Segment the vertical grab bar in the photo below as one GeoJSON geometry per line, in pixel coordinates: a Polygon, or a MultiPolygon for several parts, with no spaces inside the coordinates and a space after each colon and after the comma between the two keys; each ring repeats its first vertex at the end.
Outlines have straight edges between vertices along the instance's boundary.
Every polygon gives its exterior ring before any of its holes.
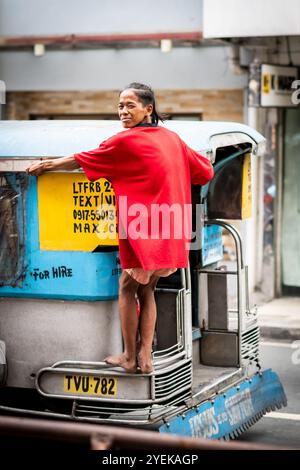
{"type": "Polygon", "coordinates": [[[244,267],[241,236],[235,227],[223,221],[216,219],[212,219],[204,222],[208,225],[218,225],[225,228],[232,236],[234,240],[235,244],[236,251],[237,281],[237,291],[238,313],[238,363],[239,367],[241,366],[242,352],[241,353],[242,331],[243,308],[242,295],[243,297],[242,277],[242,271],[244,267]]]}

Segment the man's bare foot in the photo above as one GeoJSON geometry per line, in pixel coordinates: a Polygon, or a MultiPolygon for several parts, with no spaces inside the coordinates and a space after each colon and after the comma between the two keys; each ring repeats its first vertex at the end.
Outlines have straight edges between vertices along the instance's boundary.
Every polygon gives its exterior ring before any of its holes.
{"type": "Polygon", "coordinates": [[[138,354],[137,360],[138,362],[138,366],[139,366],[142,373],[145,374],[149,374],[154,371],[153,370],[152,356],[151,353],[146,352],[141,349],[138,354]]]}
{"type": "Polygon", "coordinates": [[[115,367],[121,367],[126,370],[126,372],[132,373],[136,373],[137,366],[136,361],[135,359],[131,359],[123,353],[123,354],[116,356],[109,356],[104,359],[106,363],[115,367]]]}

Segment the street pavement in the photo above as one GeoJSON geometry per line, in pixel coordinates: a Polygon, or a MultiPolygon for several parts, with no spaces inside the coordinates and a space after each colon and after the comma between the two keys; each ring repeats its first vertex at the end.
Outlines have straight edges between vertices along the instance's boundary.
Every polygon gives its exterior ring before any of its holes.
{"type": "MultiPolygon", "coordinates": [[[[267,301],[267,300],[263,293],[257,291],[249,294],[250,309],[257,307],[258,318],[261,334],[264,337],[275,339],[296,340],[300,340],[300,297],[291,297],[285,296],[267,301]]],[[[231,275],[227,276],[228,299],[230,308],[235,309],[237,308],[237,292],[236,277],[231,275]]],[[[227,261],[224,263],[228,270],[235,270],[235,261],[227,261]]]]}
{"type": "Polygon", "coordinates": [[[300,450],[300,342],[281,340],[272,340],[266,337],[261,344],[261,357],[263,369],[270,368],[278,374],[284,387],[288,402],[287,407],[275,411],[267,414],[238,439],[241,441],[250,442],[256,442],[262,444],[271,444],[278,447],[282,446],[300,450]]]}
{"type": "MultiPolygon", "coordinates": [[[[260,353],[263,370],[269,368],[277,372],[285,390],[288,402],[287,407],[268,414],[241,436],[238,440],[279,446],[285,446],[295,449],[300,449],[300,297],[282,297],[267,301],[260,292],[255,292],[250,295],[250,308],[257,307],[258,321],[262,339],[260,353]]],[[[229,282],[229,301],[232,305],[237,300],[234,279],[229,282]]]]}
{"type": "Polygon", "coordinates": [[[272,368],[279,376],[284,387],[288,402],[287,407],[268,414],[240,438],[242,440],[290,447],[294,449],[300,449],[300,297],[281,297],[258,305],[258,320],[262,337],[261,352],[262,368],[272,368]]]}
{"type": "Polygon", "coordinates": [[[275,339],[298,340],[300,341],[300,297],[280,297],[272,300],[259,306],[258,307],[258,320],[262,336],[275,339]]]}

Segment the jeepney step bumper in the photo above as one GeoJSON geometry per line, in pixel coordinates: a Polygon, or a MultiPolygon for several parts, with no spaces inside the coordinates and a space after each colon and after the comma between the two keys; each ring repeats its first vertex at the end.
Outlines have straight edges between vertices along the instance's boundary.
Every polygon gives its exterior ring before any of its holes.
{"type": "Polygon", "coordinates": [[[266,370],[258,373],[248,379],[244,380],[205,402],[200,404],[171,420],[160,427],[159,431],[163,433],[170,433],[185,436],[200,437],[210,439],[234,439],[247,430],[268,412],[274,411],[287,405],[287,401],[283,387],[279,379],[277,374],[270,369],[266,370]]]}
{"type": "Polygon", "coordinates": [[[150,374],[137,373],[133,374],[128,373],[117,367],[113,367],[103,362],[95,363],[79,363],[75,366],[70,362],[61,362],[42,369],[37,373],[35,385],[37,390],[41,395],[53,398],[62,398],[76,400],[103,402],[135,404],[142,404],[146,405],[162,403],[171,398],[191,388],[192,384],[192,366],[191,360],[180,353],[178,358],[173,357],[169,362],[157,361],[154,365],[154,371],[150,374]]]}

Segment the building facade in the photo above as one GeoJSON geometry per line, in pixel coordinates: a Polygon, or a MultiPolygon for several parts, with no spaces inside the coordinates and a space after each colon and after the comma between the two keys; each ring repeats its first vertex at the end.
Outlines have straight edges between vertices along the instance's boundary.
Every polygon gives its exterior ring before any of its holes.
{"type": "Polygon", "coordinates": [[[223,44],[231,45],[237,68],[247,69],[249,76],[247,111],[247,121],[265,135],[267,139],[266,149],[263,161],[257,163],[254,168],[257,182],[257,213],[254,221],[246,222],[246,232],[249,240],[248,247],[253,247],[248,254],[255,262],[252,272],[253,284],[260,287],[268,298],[285,294],[300,294],[300,255],[299,234],[300,226],[299,211],[300,141],[299,85],[298,74],[300,62],[300,3],[296,0],[279,1],[257,0],[250,2],[246,0],[204,0],[203,11],[203,33],[206,38],[222,39],[223,44]],[[260,70],[260,76],[253,77],[253,70],[260,70]],[[258,100],[253,99],[252,93],[261,95],[258,100]]]}

